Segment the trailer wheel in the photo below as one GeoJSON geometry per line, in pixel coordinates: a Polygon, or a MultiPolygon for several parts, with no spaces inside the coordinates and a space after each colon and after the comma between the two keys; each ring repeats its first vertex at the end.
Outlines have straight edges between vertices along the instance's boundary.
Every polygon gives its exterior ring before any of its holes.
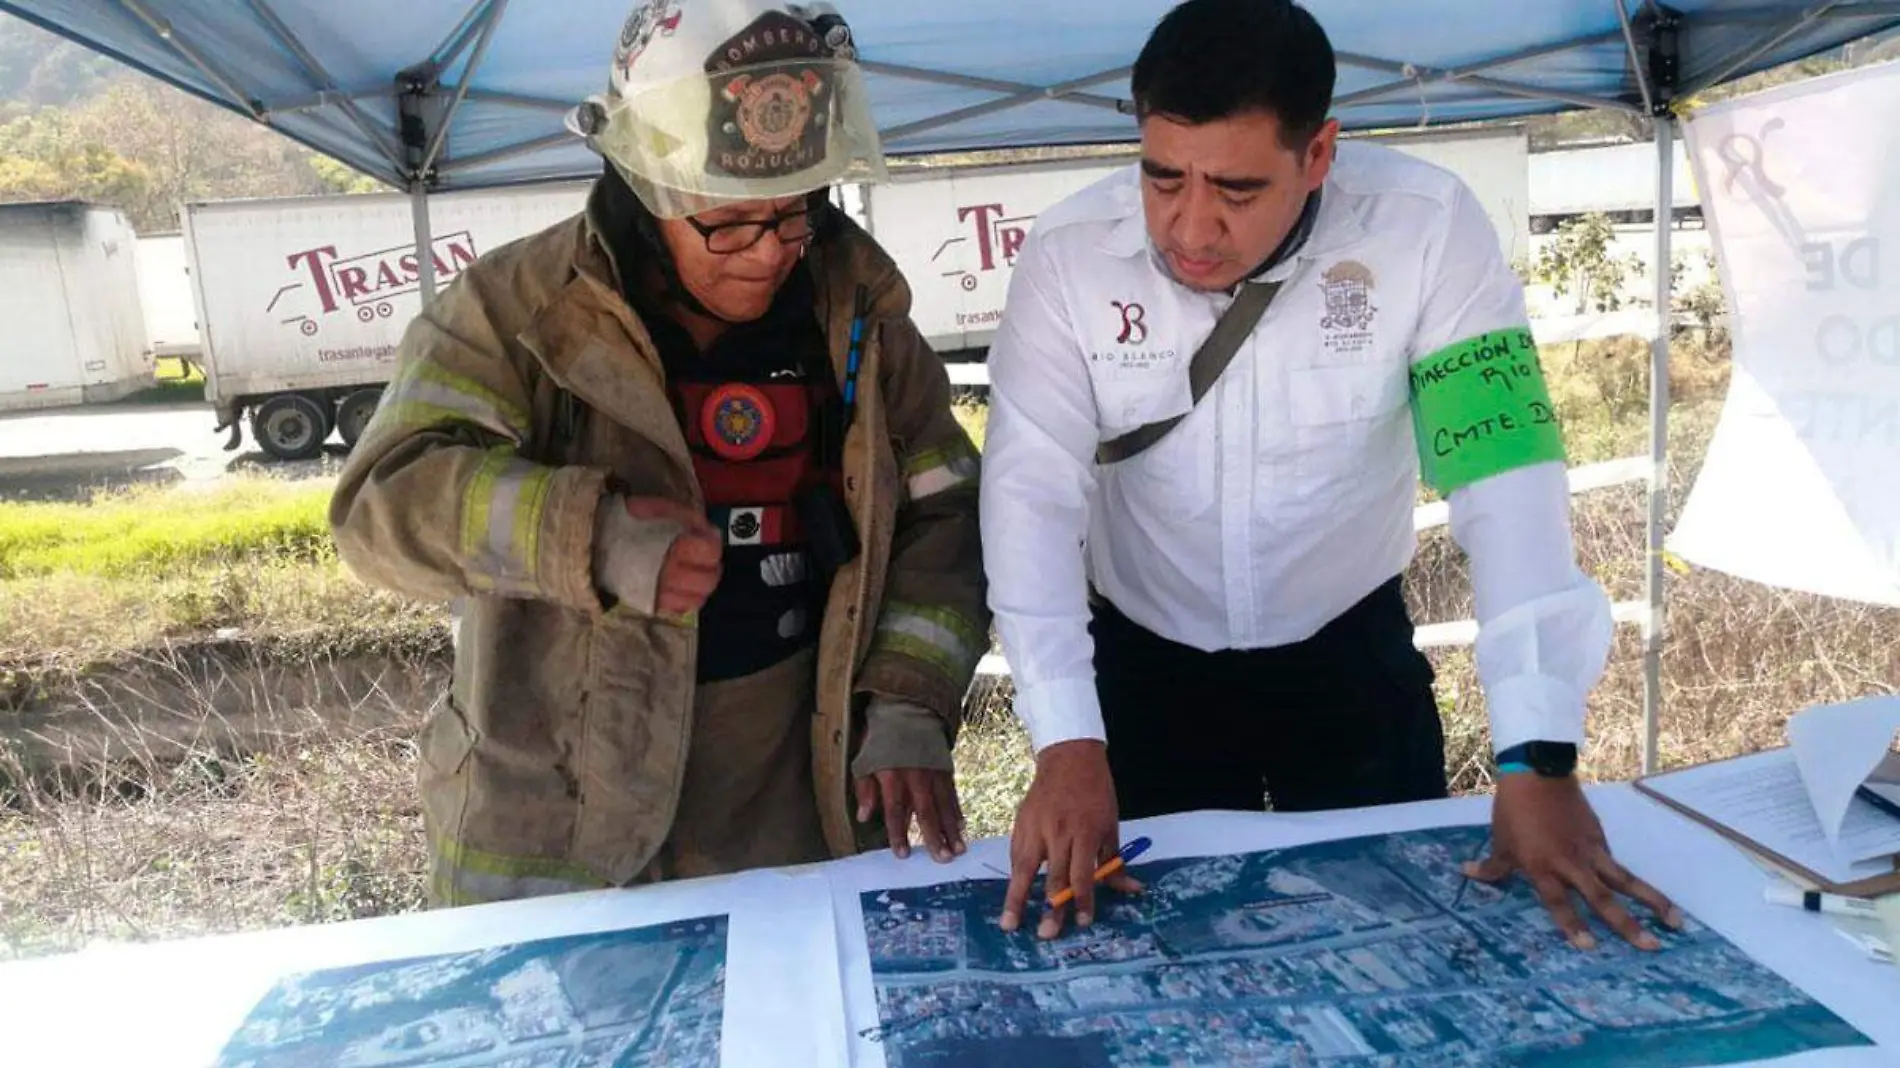
{"type": "Polygon", "coordinates": [[[339,433],[346,446],[354,447],[373,415],[381,396],[381,389],[369,388],[354,391],[345,396],[338,406],[336,422],[339,433]]]}
{"type": "Polygon", "coordinates": [[[323,407],[311,398],[298,394],[282,394],[271,398],[255,409],[252,415],[252,435],[261,448],[270,456],[281,461],[307,460],[318,456],[329,433],[330,421],[323,407]]]}

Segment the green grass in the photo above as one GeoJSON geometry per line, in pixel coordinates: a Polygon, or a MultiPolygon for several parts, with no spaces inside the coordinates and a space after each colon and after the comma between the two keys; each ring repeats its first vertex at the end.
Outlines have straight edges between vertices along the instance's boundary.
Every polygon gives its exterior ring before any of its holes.
{"type": "Polygon", "coordinates": [[[205,380],[202,366],[196,363],[187,366],[183,360],[177,357],[160,357],[156,359],[155,376],[160,383],[202,386],[205,380]]]}
{"type": "Polygon", "coordinates": [[[114,578],[171,573],[203,565],[228,565],[263,559],[320,562],[334,556],[325,513],[331,488],[250,478],[203,491],[142,489],[100,498],[89,504],[0,502],[0,579],[17,579],[66,573],[114,578]]]}
{"type": "Polygon", "coordinates": [[[976,448],[981,451],[985,440],[988,418],[988,407],[986,403],[972,399],[960,399],[953,406],[953,413],[959,423],[971,438],[976,448]]]}
{"type": "Polygon", "coordinates": [[[129,396],[119,403],[130,405],[175,404],[201,402],[204,398],[205,378],[202,367],[194,363],[188,367],[177,357],[160,357],[156,360],[155,373],[156,384],[129,396]]]}

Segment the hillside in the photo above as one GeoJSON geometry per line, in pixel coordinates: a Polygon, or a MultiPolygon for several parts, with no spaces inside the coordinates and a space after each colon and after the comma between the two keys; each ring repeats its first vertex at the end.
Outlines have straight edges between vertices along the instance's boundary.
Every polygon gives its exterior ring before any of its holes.
{"type": "Polygon", "coordinates": [[[91,53],[13,17],[0,15],[0,164],[0,202],[79,198],[120,207],[142,233],[176,229],[178,205],[193,200],[365,191],[378,185],[340,164],[225,111],[91,53]]]}

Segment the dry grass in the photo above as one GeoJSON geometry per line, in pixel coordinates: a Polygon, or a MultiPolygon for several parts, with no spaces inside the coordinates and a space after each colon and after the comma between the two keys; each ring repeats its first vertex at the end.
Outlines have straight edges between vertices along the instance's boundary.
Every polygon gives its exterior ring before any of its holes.
{"type": "MultiPolygon", "coordinates": [[[[422,843],[414,787],[413,731],[441,690],[441,608],[404,603],[358,586],[326,555],[292,549],[189,559],[182,571],[136,566],[119,579],[86,572],[82,564],[0,582],[0,664],[39,664],[0,712],[0,958],[72,949],[94,939],[155,937],[340,919],[415,908],[421,898],[422,843]],[[79,668],[224,628],[255,636],[234,670],[224,655],[146,654],[147,670],[106,678],[79,668]],[[368,670],[349,654],[394,651],[368,670]]],[[[1662,755],[1672,765],[1779,744],[1787,715],[1802,706],[1891,690],[1900,678],[1900,613],[1777,591],[1690,569],[1670,580],[1662,755]]],[[[1641,452],[1646,435],[1642,346],[1606,344],[1545,351],[1575,464],[1641,452]]],[[[1004,835],[1031,773],[1025,737],[1011,716],[1007,682],[978,694],[956,753],[960,783],[973,835],[1004,835]]],[[[1592,696],[1587,777],[1625,780],[1637,771],[1641,742],[1642,658],[1635,628],[1622,627],[1608,674],[1592,696]]],[[[1576,529],[1584,564],[1621,601],[1642,594],[1643,492],[1629,485],[1577,498],[1576,529]]],[[[1482,701],[1468,650],[1434,654],[1455,789],[1488,787],[1488,744],[1482,701]]],[[[1672,520],[1713,428],[1725,368],[1688,348],[1671,369],[1680,405],[1672,414],[1672,520]]],[[[1425,538],[1407,580],[1408,595],[1420,623],[1469,617],[1471,603],[1463,560],[1442,530],[1425,538]]],[[[959,405],[958,415],[980,445],[987,419],[981,406],[959,405]]]]}
{"type": "Polygon", "coordinates": [[[411,739],[440,687],[440,673],[420,664],[395,665],[379,676],[324,657],[307,661],[301,672],[328,683],[300,693],[176,655],[153,664],[144,686],[163,692],[162,707],[137,708],[135,701],[82,687],[63,715],[44,717],[37,730],[0,737],[0,902],[0,959],[74,949],[96,940],[124,940],[346,919],[413,909],[421,904],[423,855],[411,739]]]}

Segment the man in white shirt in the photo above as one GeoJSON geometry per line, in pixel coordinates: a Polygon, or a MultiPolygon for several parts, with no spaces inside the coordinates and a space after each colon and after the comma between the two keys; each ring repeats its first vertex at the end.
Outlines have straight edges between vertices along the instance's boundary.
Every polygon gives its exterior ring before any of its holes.
{"type": "MultiPolygon", "coordinates": [[[[1491,854],[1464,873],[1487,881],[1526,876],[1573,946],[1595,945],[1573,895],[1635,946],[1659,946],[1617,895],[1635,897],[1671,927],[1681,922],[1676,907],[1616,863],[1573,773],[1587,693],[1601,674],[1613,628],[1604,592],[1575,566],[1562,446],[1529,333],[1522,292],[1475,197],[1455,176],[1382,147],[1337,143],[1331,46],[1313,16],[1287,0],[1188,0],[1159,23],[1132,72],[1143,162],[1042,214],[1020,257],[989,362],[993,386],[980,511],[990,595],[1038,767],[1015,824],[1004,929],[1021,924],[1032,879],[1046,862],[1048,895],[1073,886],[1078,924],[1092,921],[1095,867],[1117,849],[1117,819],[1212,808],[1297,811],[1404,802],[1445,795],[1443,742],[1429,664],[1417,650],[1398,580],[1416,548],[1412,517],[1419,471],[1450,500],[1453,534],[1469,556],[1480,630],[1477,651],[1500,769],[1491,854]],[[1195,353],[1231,303],[1275,285],[1269,306],[1198,404],[1188,374],[1195,353]]],[[[1039,934],[1059,934],[1065,910],[1043,909],[1039,934]]]]}

